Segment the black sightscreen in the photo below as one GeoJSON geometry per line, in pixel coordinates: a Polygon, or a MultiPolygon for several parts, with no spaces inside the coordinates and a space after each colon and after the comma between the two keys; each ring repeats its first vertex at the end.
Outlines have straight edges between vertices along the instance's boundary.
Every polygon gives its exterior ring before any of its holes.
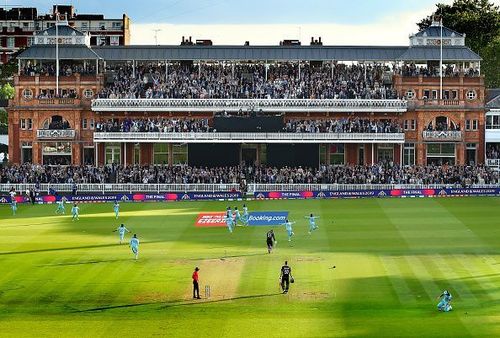
{"type": "Polygon", "coordinates": [[[283,166],[290,166],[294,167],[301,166],[312,167],[317,168],[319,164],[319,144],[267,144],[267,165],[280,167],[283,166]]]}
{"type": "Polygon", "coordinates": [[[191,166],[205,166],[209,167],[238,165],[240,156],[240,144],[188,144],[188,164],[191,166]]]}

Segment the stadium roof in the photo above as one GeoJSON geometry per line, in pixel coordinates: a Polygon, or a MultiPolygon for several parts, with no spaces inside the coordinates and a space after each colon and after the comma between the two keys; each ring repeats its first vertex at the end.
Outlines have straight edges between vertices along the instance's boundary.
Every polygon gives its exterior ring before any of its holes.
{"type": "MultiPolygon", "coordinates": [[[[433,25],[415,34],[416,37],[440,37],[441,35],[441,26],[437,25],[433,25]]],[[[443,37],[464,37],[464,35],[453,30],[449,28],[443,26],[442,31],[443,37]]]]}
{"type": "Polygon", "coordinates": [[[494,109],[500,108],[500,88],[495,88],[497,89],[492,89],[488,90],[487,95],[488,93],[486,101],[487,102],[486,106],[489,108],[494,109]]]}
{"type": "MultiPolygon", "coordinates": [[[[86,35],[82,32],[68,25],[58,25],[58,30],[57,35],[62,37],[63,36],[82,36],[86,35]]],[[[55,25],[54,25],[40,32],[35,33],[35,35],[39,36],[43,35],[50,36],[56,36],[56,29],[55,25]]]]}
{"type": "MultiPolygon", "coordinates": [[[[62,45],[59,47],[60,53],[60,58],[71,59],[92,59],[101,58],[108,61],[141,60],[212,60],[216,61],[235,60],[293,60],[326,61],[332,60],[339,61],[424,61],[440,59],[440,47],[375,46],[145,46],[141,45],[129,46],[106,46],[89,48],[85,46],[74,46],[62,45]]],[[[465,46],[443,47],[443,61],[480,61],[481,57],[465,46]]],[[[48,46],[34,45],[20,54],[17,58],[24,59],[55,59],[54,45],[48,46]]]]}
{"type": "MultiPolygon", "coordinates": [[[[85,45],[59,45],[59,59],[68,60],[74,59],[75,60],[94,60],[100,58],[92,49],[85,45]]],[[[53,60],[56,59],[55,58],[55,45],[34,45],[21,53],[18,57],[20,59],[53,60]]]]}
{"type": "MultiPolygon", "coordinates": [[[[411,47],[406,50],[400,57],[398,60],[407,61],[415,61],[436,60],[440,60],[440,47],[411,47]]],[[[443,47],[443,60],[456,61],[477,61],[481,60],[481,57],[469,48],[465,46],[455,46],[453,47],[443,47]]]]}

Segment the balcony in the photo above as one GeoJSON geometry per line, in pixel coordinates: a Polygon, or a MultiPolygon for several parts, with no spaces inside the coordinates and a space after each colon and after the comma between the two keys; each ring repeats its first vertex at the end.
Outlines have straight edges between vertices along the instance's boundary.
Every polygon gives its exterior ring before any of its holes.
{"type": "Polygon", "coordinates": [[[462,141],[462,132],[460,131],[424,131],[423,133],[423,137],[424,141],[429,141],[440,142],[444,141],[453,142],[457,142],[462,141]]]}
{"type": "Polygon", "coordinates": [[[310,112],[314,111],[323,112],[407,112],[407,101],[403,100],[340,99],[222,99],[96,99],[92,101],[92,110],[98,112],[140,111],[138,112],[152,111],[156,112],[163,111],[173,112],[175,111],[208,112],[221,111],[236,112],[240,110],[248,111],[249,110],[272,112],[310,112]]]}
{"type": "Polygon", "coordinates": [[[38,101],[39,105],[74,105],[77,99],[73,98],[39,98],[38,101]]]}
{"type": "Polygon", "coordinates": [[[491,168],[498,170],[500,170],[500,159],[486,159],[486,165],[491,168]]]}
{"type": "Polygon", "coordinates": [[[152,132],[148,133],[132,132],[94,132],[94,142],[151,143],[392,143],[404,143],[405,139],[404,133],[298,133],[194,133],[158,133],[152,132]]]}
{"type": "Polygon", "coordinates": [[[76,134],[75,130],[73,129],[40,129],[38,130],[37,131],[37,138],[43,140],[61,140],[74,139],[76,134]]]}

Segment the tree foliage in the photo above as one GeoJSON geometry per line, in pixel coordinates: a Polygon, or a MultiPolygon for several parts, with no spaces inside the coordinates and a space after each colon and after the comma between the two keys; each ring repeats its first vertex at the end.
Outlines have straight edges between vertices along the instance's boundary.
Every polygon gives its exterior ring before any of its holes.
{"type": "Polygon", "coordinates": [[[482,69],[486,79],[486,85],[490,87],[496,87],[500,86],[498,55],[499,51],[500,35],[500,10],[499,6],[488,0],[456,0],[450,5],[438,3],[436,11],[418,23],[419,29],[422,30],[430,26],[433,16],[437,15],[441,15],[443,19],[443,25],[460,33],[465,33],[466,37],[465,41],[466,45],[476,52],[483,58],[482,69]]]}
{"type": "Polygon", "coordinates": [[[0,87],[0,99],[4,100],[8,100],[14,98],[15,93],[15,89],[14,88],[9,82],[6,83],[0,87]]]}

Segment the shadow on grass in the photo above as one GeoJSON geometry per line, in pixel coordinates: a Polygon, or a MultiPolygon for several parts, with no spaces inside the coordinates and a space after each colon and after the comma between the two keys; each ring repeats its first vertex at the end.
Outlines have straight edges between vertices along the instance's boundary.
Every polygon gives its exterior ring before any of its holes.
{"type": "Polygon", "coordinates": [[[115,262],[126,261],[130,261],[130,259],[111,259],[109,260],[100,260],[81,262],[68,262],[64,263],[48,264],[39,265],[39,267],[48,267],[67,266],[81,265],[92,264],[104,263],[115,262]]]}
{"type": "MultiPolygon", "coordinates": [[[[115,243],[111,244],[91,245],[84,246],[70,247],[55,248],[39,249],[34,250],[16,251],[4,252],[0,252],[0,256],[11,255],[25,254],[36,253],[51,252],[71,250],[87,249],[98,248],[102,248],[118,246],[122,245],[124,244],[115,243]]],[[[161,243],[165,241],[157,240],[159,241],[148,241],[142,242],[142,244],[155,243],[161,243]]]]}
{"type": "Polygon", "coordinates": [[[76,311],[74,312],[81,313],[88,313],[102,311],[117,309],[130,308],[150,305],[163,304],[159,309],[164,309],[174,307],[198,305],[218,303],[246,299],[253,299],[269,297],[278,296],[282,293],[271,293],[273,294],[268,294],[250,295],[219,299],[213,300],[200,300],[194,299],[191,301],[177,301],[169,303],[159,302],[150,302],[131,304],[126,304],[113,306],[101,307],[93,308],[84,310],[76,311]]]}

